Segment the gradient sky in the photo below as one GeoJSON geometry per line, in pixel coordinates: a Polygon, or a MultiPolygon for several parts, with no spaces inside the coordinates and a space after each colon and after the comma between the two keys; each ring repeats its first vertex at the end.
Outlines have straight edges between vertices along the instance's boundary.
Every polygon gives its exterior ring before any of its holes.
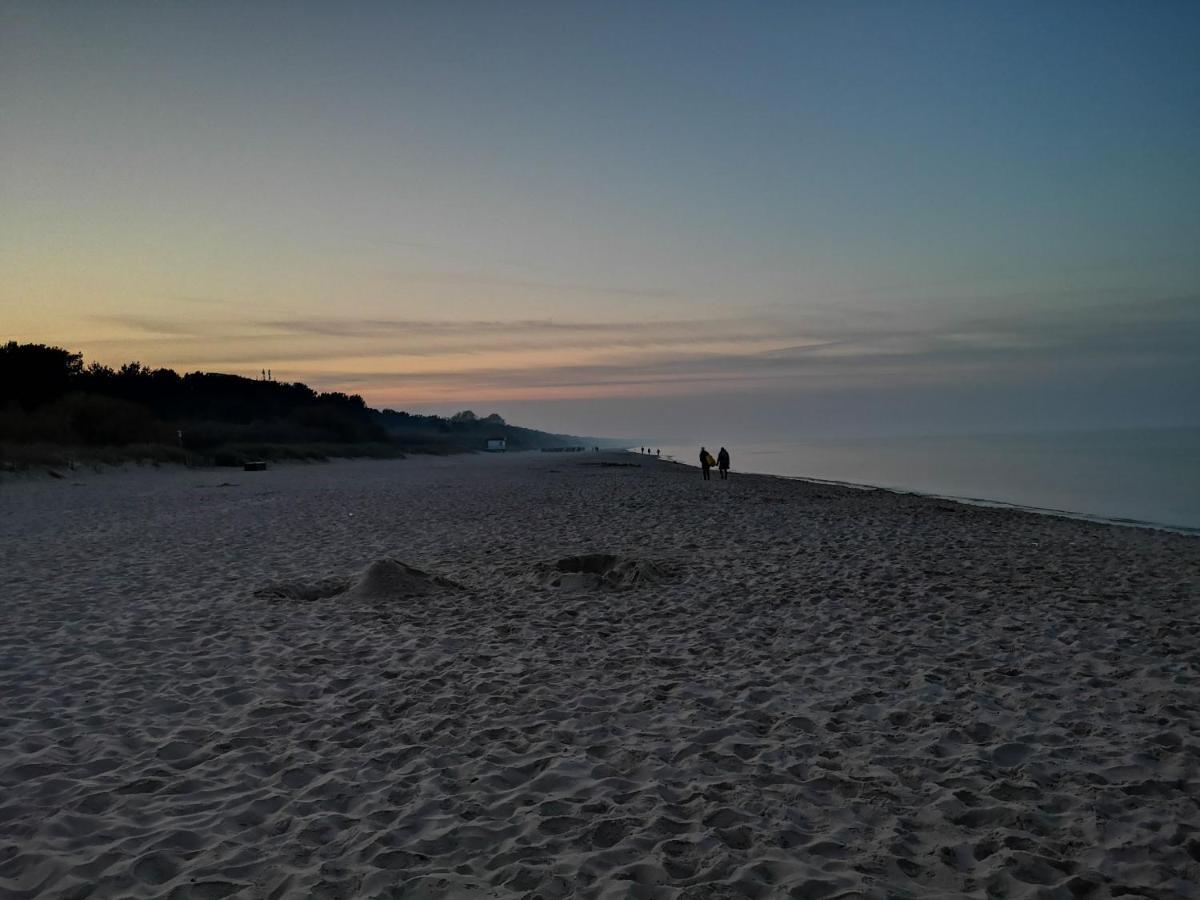
{"type": "Polygon", "coordinates": [[[372,405],[448,412],[467,407],[554,430],[681,440],[714,433],[753,436],[1200,423],[1200,14],[1200,4],[1079,2],[565,3],[0,3],[0,338],[68,345],[91,360],[258,374],[363,394],[372,405]]]}

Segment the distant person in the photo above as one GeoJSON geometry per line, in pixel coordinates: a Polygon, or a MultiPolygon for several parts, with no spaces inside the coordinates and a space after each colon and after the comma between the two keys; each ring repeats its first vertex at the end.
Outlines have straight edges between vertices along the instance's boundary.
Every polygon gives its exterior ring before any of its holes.
{"type": "Polygon", "coordinates": [[[699,454],[703,477],[704,480],[710,480],[710,469],[715,463],[713,458],[706,448],[702,446],[699,454]]]}
{"type": "Polygon", "coordinates": [[[661,449],[657,449],[656,452],[656,456],[657,458],[661,458],[661,449]]]}
{"type": "Polygon", "coordinates": [[[730,467],[730,454],[723,446],[718,452],[717,461],[721,479],[726,481],[728,476],[728,471],[730,467]]]}

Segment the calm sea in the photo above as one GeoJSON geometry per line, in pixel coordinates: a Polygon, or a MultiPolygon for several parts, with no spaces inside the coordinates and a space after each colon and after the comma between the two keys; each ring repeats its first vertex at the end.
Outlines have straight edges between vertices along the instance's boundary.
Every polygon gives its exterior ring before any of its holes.
{"type": "MultiPolygon", "coordinates": [[[[1003,435],[967,435],[772,442],[746,445],[728,444],[735,471],[803,477],[904,490],[982,502],[1002,503],[1142,525],[1155,525],[1200,532],[1200,427],[1003,435]]],[[[698,447],[663,447],[663,455],[697,466],[698,447]]],[[[715,454],[718,444],[707,445],[715,454]]]]}

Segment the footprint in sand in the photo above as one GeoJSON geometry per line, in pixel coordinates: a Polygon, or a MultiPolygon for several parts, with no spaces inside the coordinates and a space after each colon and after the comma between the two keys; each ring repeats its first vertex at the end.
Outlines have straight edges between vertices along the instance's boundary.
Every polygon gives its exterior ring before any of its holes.
{"type": "Polygon", "coordinates": [[[1026,744],[1018,742],[1004,743],[993,750],[992,755],[993,760],[999,765],[1007,768],[1019,766],[1034,753],[1034,748],[1026,744]]]}

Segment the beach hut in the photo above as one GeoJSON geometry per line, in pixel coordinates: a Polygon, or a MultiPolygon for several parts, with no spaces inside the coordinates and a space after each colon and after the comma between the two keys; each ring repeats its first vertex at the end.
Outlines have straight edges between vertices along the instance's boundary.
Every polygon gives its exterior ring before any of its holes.
{"type": "Polygon", "coordinates": [[[506,451],[506,440],[503,438],[493,438],[487,440],[486,448],[488,452],[502,452],[506,451]]]}

